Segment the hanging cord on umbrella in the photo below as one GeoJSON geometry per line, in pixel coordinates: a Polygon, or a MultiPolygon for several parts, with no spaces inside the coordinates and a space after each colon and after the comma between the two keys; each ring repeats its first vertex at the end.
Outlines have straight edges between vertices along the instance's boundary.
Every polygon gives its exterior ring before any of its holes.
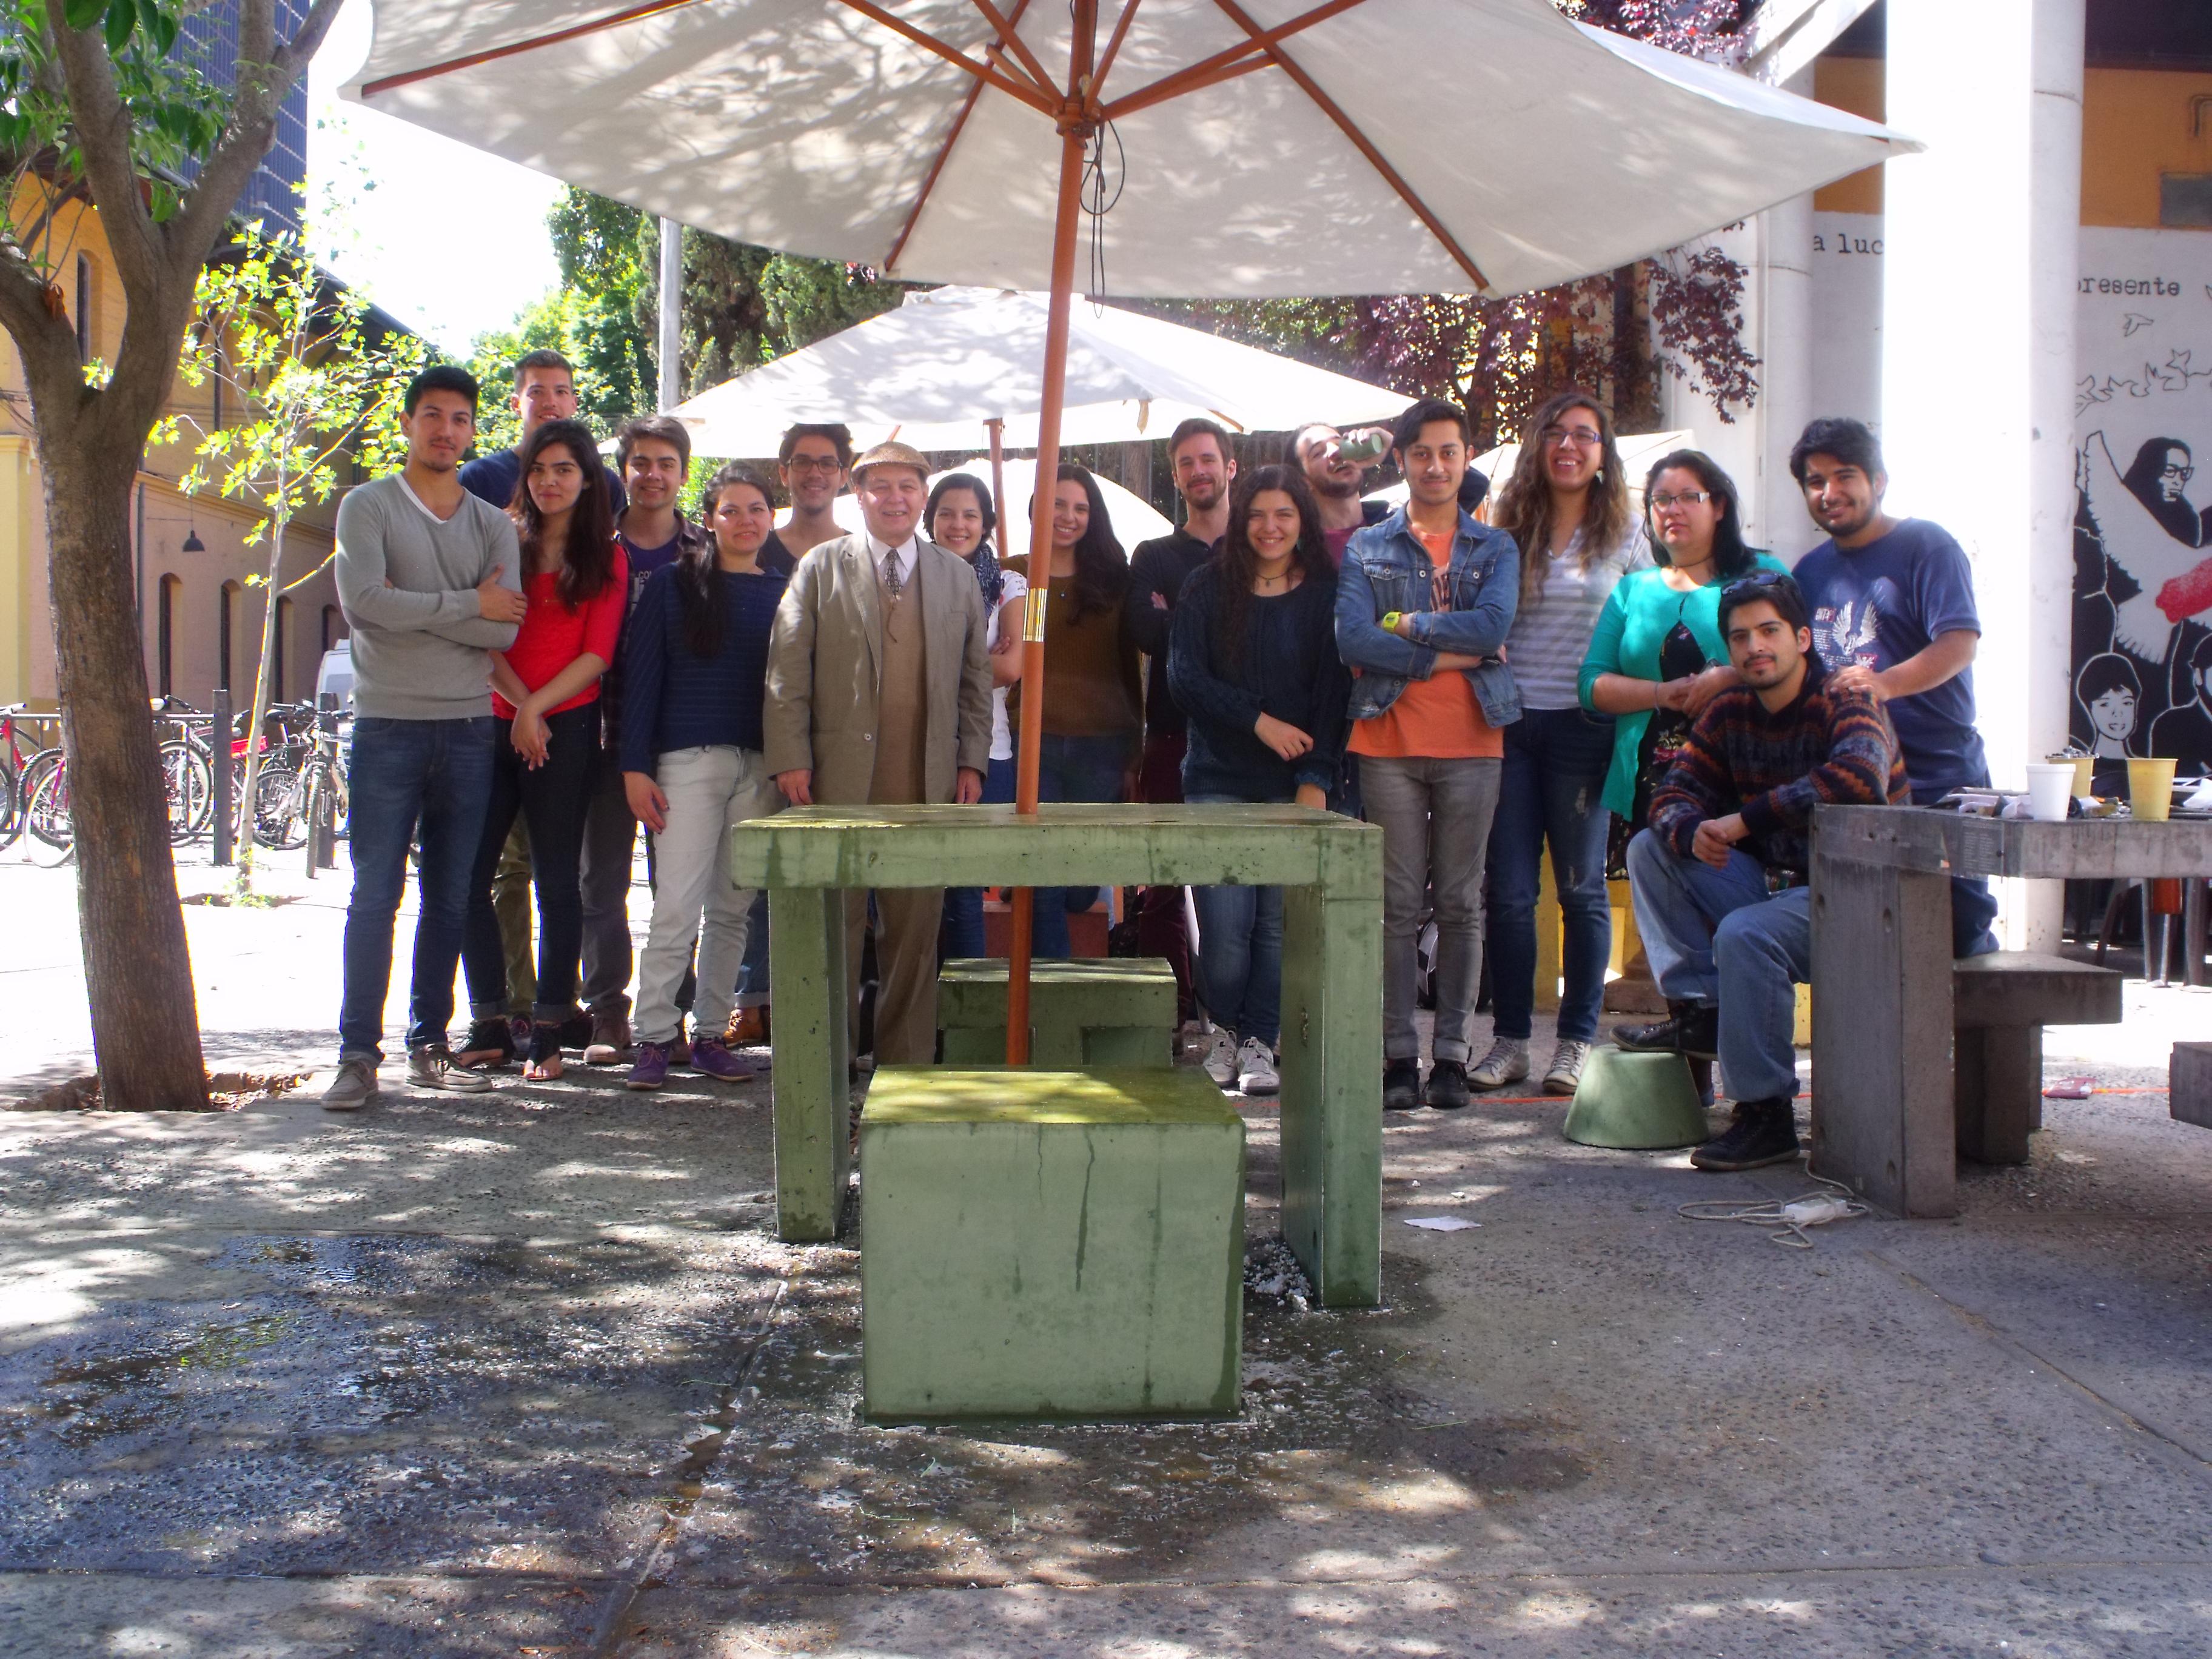
{"type": "Polygon", "coordinates": [[[1812,1249],[1815,1243],[1805,1231],[1806,1227],[1871,1214],[1870,1206],[1852,1196],[1847,1185],[1808,1173],[1809,1177],[1823,1188],[1788,1200],[1748,1203],[1729,1200],[1704,1200],[1680,1205],[1677,1213],[1694,1220],[1739,1222],[1771,1228],[1768,1237],[1788,1249],[1812,1249]]]}
{"type": "Polygon", "coordinates": [[[1082,209],[1090,220],[1090,292],[1096,309],[1103,309],[1097,303],[1105,292],[1106,270],[1103,234],[1105,216],[1115,210],[1126,183],[1126,154],[1114,124],[1107,120],[1091,136],[1087,149],[1081,195],[1082,209]],[[1109,136],[1115,151],[1110,195],[1104,150],[1109,136]]]}

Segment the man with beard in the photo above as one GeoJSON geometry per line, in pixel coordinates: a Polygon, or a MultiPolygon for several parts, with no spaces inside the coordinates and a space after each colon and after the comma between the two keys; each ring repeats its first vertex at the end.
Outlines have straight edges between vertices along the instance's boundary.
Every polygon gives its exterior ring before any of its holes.
{"type": "MultiPolygon", "coordinates": [[[[1167,670],[1171,611],[1185,580],[1211,557],[1227,530],[1229,486],[1238,472],[1227,433],[1214,422],[1194,416],[1180,422],[1170,437],[1169,458],[1176,489],[1183,500],[1186,515],[1182,526],[1168,535],[1139,544],[1131,557],[1131,581],[1124,603],[1124,630],[1148,659],[1145,738],[1139,778],[1139,798],[1151,804],[1181,802],[1187,720],[1169,691],[1167,670]]],[[[1146,889],[1138,917],[1138,949],[1141,955],[1165,957],[1178,984],[1179,1019],[1188,1026],[1194,1018],[1182,887],[1158,885],[1146,889]]]]}
{"type": "Polygon", "coordinates": [[[1695,1167],[1726,1172],[1794,1160],[1800,1148],[1795,1120],[1794,985],[1810,979],[1810,836],[1815,805],[1905,804],[1911,795],[1893,731],[1881,703],[1863,683],[1826,673],[1814,654],[1806,598],[1789,574],[1763,572],[1730,585],[1720,599],[1720,624],[1741,684],[1720,691],[1708,705],[1652,800],[1650,826],[1632,841],[1627,858],[1636,914],[1655,977],[1668,1001],[1670,1018],[1647,1026],[1615,1028],[1615,1042],[1630,1050],[1718,1057],[1736,1107],[1733,1126],[1691,1153],[1695,1167]]]}
{"type": "Polygon", "coordinates": [[[843,424],[797,423],[785,430],[779,445],[778,477],[792,504],[790,519],[768,538],[760,553],[761,568],[770,574],[789,575],[799,559],[816,546],[847,534],[834,515],[834,503],[845,487],[854,458],[850,430],[843,424]]]}
{"type": "MultiPolygon", "coordinates": [[[[1917,803],[1930,805],[1957,788],[1988,787],[1990,774],[1978,732],[1971,668],[1981,635],[1969,561],[1955,538],[1928,520],[1892,518],[1881,510],[1887,479],[1878,442],[1869,428],[1854,419],[1825,418],[1811,422],[1793,447],[1790,464],[1814,521],[1831,538],[1800,559],[1793,573],[1808,604],[1815,649],[1838,688],[1866,690],[1887,708],[1917,803]]],[[[1997,948],[1990,927],[1998,908],[1985,878],[1953,878],[1954,954],[1976,956],[1997,948]]]]}
{"type": "Polygon", "coordinates": [[[1376,462],[1357,463],[1341,453],[1346,438],[1382,437],[1386,444],[1380,454],[1389,453],[1390,434],[1374,428],[1346,434],[1325,423],[1309,423],[1292,434],[1292,456],[1313,488],[1319,506],[1323,538],[1333,562],[1341,568],[1346,548],[1353,534],[1364,526],[1382,522],[1391,514],[1388,504],[1362,500],[1364,475],[1376,462]]]}

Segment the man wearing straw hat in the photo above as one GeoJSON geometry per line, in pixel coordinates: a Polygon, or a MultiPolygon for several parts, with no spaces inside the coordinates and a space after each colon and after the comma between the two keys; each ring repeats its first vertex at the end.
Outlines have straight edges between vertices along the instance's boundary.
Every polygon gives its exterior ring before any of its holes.
{"type": "MultiPolygon", "coordinates": [[[[764,726],[767,765],[792,805],[975,802],[981,799],[992,734],[992,681],[983,602],[971,568],[918,533],[927,498],[927,462],[911,446],[887,441],[864,453],[852,469],[866,530],[817,546],[800,560],[780,607],[769,646],[764,726]]],[[[874,1048],[878,1064],[929,1064],[933,1058],[936,1030],[936,951],[943,893],[936,889],[877,890],[878,987],[874,1048]]],[[[857,1025],[858,973],[870,894],[858,890],[846,894],[848,1006],[857,1025]]]]}

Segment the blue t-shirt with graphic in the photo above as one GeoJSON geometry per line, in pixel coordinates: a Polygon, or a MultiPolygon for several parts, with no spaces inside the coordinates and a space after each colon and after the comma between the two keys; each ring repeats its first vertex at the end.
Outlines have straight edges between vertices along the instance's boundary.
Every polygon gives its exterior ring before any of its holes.
{"type": "MultiPolygon", "coordinates": [[[[1980,630],[1969,561],[1957,541],[1933,522],[1906,519],[1879,540],[1849,550],[1826,541],[1801,558],[1793,573],[1811,609],[1814,648],[1824,666],[1832,672],[1855,663],[1881,672],[1917,654],[1942,633],[1980,630]]],[[[1937,687],[1887,702],[1916,801],[1927,804],[1954,788],[1988,783],[1987,764],[1977,721],[1971,667],[1937,687]]]]}

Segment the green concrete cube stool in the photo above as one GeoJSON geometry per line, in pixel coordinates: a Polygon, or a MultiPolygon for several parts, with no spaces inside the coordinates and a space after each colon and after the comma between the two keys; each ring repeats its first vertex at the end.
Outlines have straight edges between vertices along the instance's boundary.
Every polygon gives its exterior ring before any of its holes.
{"type": "Polygon", "coordinates": [[[1004,1417],[1095,1419],[1227,1415],[1240,1406],[1245,1136],[1242,1120],[1200,1069],[1062,1071],[887,1067],[875,1073],[860,1122],[863,1358],[866,1413],[878,1422],[1004,1417]]]}
{"type": "Polygon", "coordinates": [[[1591,1048],[1563,1129],[1565,1139],[1580,1144],[1618,1149],[1668,1149],[1697,1145],[1710,1136],[1706,1117],[1686,1060],[1675,1054],[1631,1052],[1611,1047],[1591,1048]]]}
{"type": "MultiPolygon", "coordinates": [[[[1178,1000],[1172,970],[1165,958],[1033,959],[1031,978],[1031,1063],[1036,1066],[1067,1070],[1114,1066],[1170,1066],[1178,1000]]],[[[1005,1060],[1008,965],[1004,958],[949,959],[939,972],[939,1011],[945,1065],[993,1065],[1005,1060]]]]}

